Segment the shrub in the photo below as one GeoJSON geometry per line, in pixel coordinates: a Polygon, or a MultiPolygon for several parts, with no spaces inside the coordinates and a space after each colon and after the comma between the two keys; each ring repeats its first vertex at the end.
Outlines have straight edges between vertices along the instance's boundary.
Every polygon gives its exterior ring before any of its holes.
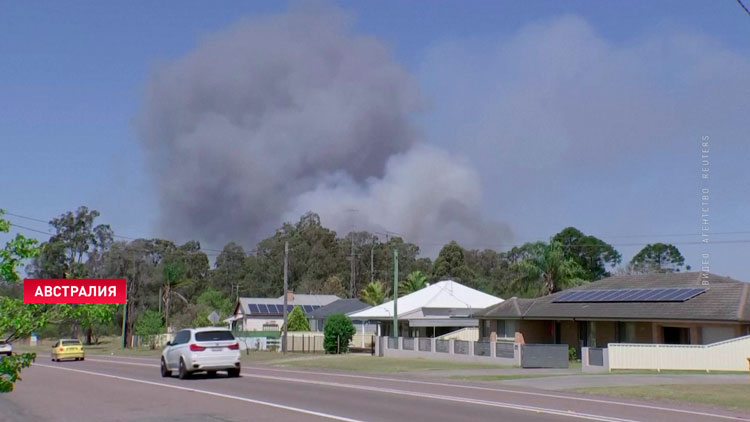
{"type": "Polygon", "coordinates": [[[305,314],[303,310],[300,306],[294,306],[294,307],[288,316],[288,331],[310,331],[309,323],[305,314]]]}
{"type": "Polygon", "coordinates": [[[161,314],[159,312],[151,310],[147,310],[135,321],[134,328],[135,333],[148,339],[151,350],[155,349],[156,345],[155,340],[156,340],[155,336],[162,333],[163,329],[163,323],[161,314]]]}
{"type": "Polygon", "coordinates": [[[331,314],[326,319],[324,327],[324,346],[326,353],[334,354],[347,352],[349,343],[356,331],[352,322],[345,314],[331,314]]]}
{"type": "Polygon", "coordinates": [[[576,361],[577,359],[577,351],[575,347],[569,346],[568,352],[569,354],[569,360],[572,361],[576,361]]]}

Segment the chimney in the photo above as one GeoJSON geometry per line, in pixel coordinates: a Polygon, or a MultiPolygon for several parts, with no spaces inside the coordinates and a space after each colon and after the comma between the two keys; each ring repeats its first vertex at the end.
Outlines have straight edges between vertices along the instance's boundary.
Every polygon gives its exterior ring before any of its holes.
{"type": "Polygon", "coordinates": [[[292,290],[287,290],[286,295],[287,302],[289,303],[294,301],[294,295],[292,290]]]}

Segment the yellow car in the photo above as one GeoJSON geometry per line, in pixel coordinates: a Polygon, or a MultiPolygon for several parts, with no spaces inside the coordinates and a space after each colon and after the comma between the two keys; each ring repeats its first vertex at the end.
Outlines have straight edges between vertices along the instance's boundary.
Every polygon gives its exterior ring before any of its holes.
{"type": "Polygon", "coordinates": [[[52,346],[51,359],[53,361],[58,361],[65,359],[84,360],[85,355],[81,341],[76,339],[60,339],[52,346]]]}

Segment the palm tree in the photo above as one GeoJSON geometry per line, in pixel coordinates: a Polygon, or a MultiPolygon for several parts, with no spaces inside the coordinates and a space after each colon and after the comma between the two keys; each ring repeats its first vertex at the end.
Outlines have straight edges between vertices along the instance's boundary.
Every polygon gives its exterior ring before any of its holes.
{"type": "Polygon", "coordinates": [[[163,270],[162,300],[164,304],[164,314],[165,326],[168,330],[169,326],[170,308],[172,294],[176,295],[186,302],[188,301],[177,292],[172,289],[182,284],[186,281],[183,277],[185,272],[181,264],[177,262],[169,262],[164,265],[163,270]]]}
{"type": "Polygon", "coordinates": [[[427,287],[427,276],[420,271],[416,270],[409,274],[404,281],[400,283],[399,288],[399,297],[409,294],[427,287]]]}
{"type": "Polygon", "coordinates": [[[360,292],[360,297],[363,301],[372,306],[376,306],[382,304],[388,298],[389,290],[386,286],[382,281],[375,281],[367,284],[367,286],[360,292]]]}
{"type": "Polygon", "coordinates": [[[573,258],[565,258],[563,246],[559,241],[553,241],[548,244],[541,242],[537,243],[531,256],[515,264],[515,269],[521,274],[516,283],[522,282],[528,286],[529,283],[540,284],[541,295],[546,295],[560,291],[566,288],[581,284],[584,280],[585,271],[573,258]]]}

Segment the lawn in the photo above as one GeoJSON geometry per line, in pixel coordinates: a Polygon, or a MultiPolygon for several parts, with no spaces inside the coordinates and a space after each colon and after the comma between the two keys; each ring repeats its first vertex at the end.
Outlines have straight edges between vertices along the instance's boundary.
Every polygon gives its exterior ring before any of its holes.
{"type": "MultiPolygon", "coordinates": [[[[161,352],[162,348],[158,348],[151,350],[147,347],[142,347],[130,349],[122,349],[121,340],[117,337],[108,337],[100,339],[100,344],[90,345],[83,345],[84,349],[87,354],[96,355],[147,356],[158,356],[161,352]]],[[[36,346],[31,346],[23,344],[14,344],[14,348],[20,352],[35,352],[40,355],[48,354],[55,340],[45,339],[36,346]]]]}
{"type": "MultiPolygon", "coordinates": [[[[277,360],[286,358],[280,353],[275,351],[254,351],[250,350],[249,354],[245,351],[241,351],[241,358],[242,362],[246,364],[259,363],[271,363],[277,360]]],[[[290,353],[285,357],[287,358],[291,357],[295,355],[290,353]]]]}
{"type": "Polygon", "coordinates": [[[453,379],[459,379],[475,381],[498,381],[533,378],[541,378],[570,375],[578,375],[576,374],[487,374],[483,375],[454,375],[447,377],[453,379]]]}
{"type": "Polygon", "coordinates": [[[629,397],[709,404],[740,409],[750,409],[750,384],[711,384],[689,385],[673,384],[668,385],[619,386],[615,387],[597,387],[577,389],[572,391],[594,394],[622,397],[629,397]]]}
{"type": "Polygon", "coordinates": [[[482,369],[502,369],[504,366],[477,363],[459,362],[442,360],[411,358],[394,358],[357,355],[340,355],[338,356],[323,356],[306,359],[298,359],[278,363],[279,366],[286,366],[368,372],[397,372],[441,370],[482,369]]]}

